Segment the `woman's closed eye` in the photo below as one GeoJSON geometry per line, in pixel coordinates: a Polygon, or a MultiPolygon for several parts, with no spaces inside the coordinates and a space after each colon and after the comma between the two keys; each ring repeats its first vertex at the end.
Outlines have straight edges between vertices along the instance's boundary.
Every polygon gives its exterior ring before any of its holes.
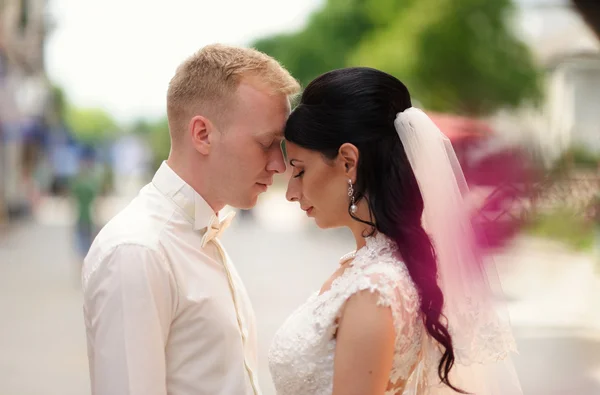
{"type": "Polygon", "coordinates": [[[301,171],[296,175],[292,177],[297,178],[298,178],[302,176],[304,174],[304,170],[303,170],[301,171]]]}

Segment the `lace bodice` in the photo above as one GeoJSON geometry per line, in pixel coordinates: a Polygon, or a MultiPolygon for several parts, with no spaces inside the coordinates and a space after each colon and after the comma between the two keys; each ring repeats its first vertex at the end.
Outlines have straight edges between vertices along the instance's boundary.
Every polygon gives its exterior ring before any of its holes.
{"type": "Polygon", "coordinates": [[[316,292],[290,316],[276,334],[269,352],[269,365],[278,395],[332,395],[334,358],[336,343],[335,335],[339,316],[346,301],[354,294],[360,291],[368,290],[378,295],[378,304],[391,309],[396,332],[395,350],[392,370],[390,375],[387,395],[401,394],[419,358],[424,328],[420,314],[418,293],[403,262],[396,257],[396,244],[382,234],[367,238],[367,245],[359,250],[351,264],[334,280],[329,289],[320,294],[316,292]]]}

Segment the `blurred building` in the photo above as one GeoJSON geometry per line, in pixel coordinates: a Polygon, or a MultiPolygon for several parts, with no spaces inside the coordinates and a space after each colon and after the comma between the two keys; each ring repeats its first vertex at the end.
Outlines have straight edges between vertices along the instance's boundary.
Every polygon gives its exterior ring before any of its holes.
{"type": "Polygon", "coordinates": [[[15,214],[28,210],[35,188],[33,177],[37,159],[44,141],[46,127],[49,117],[50,85],[45,74],[44,61],[44,42],[49,30],[49,23],[46,12],[46,0],[2,0],[0,4],[0,211],[15,214]]]}
{"type": "Polygon", "coordinates": [[[547,110],[550,122],[547,141],[549,143],[548,150],[552,149],[552,145],[562,149],[572,146],[584,147],[593,153],[600,154],[600,52],[589,52],[574,53],[559,55],[548,64],[549,80],[549,85],[547,103],[547,110]]]}
{"type": "Polygon", "coordinates": [[[600,42],[597,37],[574,10],[565,3],[559,7],[523,9],[520,22],[524,29],[523,38],[530,46],[544,72],[544,100],[539,107],[524,107],[516,111],[499,112],[493,119],[494,129],[503,134],[508,140],[528,146],[549,164],[570,148],[583,148],[593,154],[600,155],[600,112],[598,108],[600,101],[600,42]]]}

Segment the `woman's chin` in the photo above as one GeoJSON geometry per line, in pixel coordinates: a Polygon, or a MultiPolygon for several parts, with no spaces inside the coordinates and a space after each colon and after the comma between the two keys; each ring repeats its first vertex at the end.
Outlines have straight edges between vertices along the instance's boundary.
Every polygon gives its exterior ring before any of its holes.
{"type": "Polygon", "coordinates": [[[313,216],[314,221],[316,226],[321,229],[325,229],[329,228],[326,223],[323,222],[323,220],[316,216],[313,216]]]}
{"type": "Polygon", "coordinates": [[[329,221],[331,220],[326,220],[318,216],[314,216],[315,223],[318,228],[323,229],[330,229],[342,227],[344,225],[338,224],[340,223],[329,221]]]}

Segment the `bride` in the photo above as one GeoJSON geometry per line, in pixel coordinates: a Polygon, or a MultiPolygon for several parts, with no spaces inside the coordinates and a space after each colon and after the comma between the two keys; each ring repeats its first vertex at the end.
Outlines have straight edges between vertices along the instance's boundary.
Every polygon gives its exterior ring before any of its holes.
{"type": "Polygon", "coordinates": [[[385,73],[371,68],[348,68],[329,72],[312,81],[303,92],[300,103],[290,116],[285,131],[287,156],[294,173],[288,185],[287,198],[298,203],[320,228],[349,227],[356,240],[356,251],[343,257],[338,268],[319,290],[291,315],[277,333],[269,353],[269,364],[278,395],[430,395],[464,393],[483,395],[521,395],[519,382],[510,360],[510,353],[516,349],[508,320],[499,312],[492,286],[496,285],[492,267],[483,264],[474,246],[472,229],[462,201],[467,189],[460,167],[448,140],[422,111],[412,107],[409,92],[401,81],[385,73]]]}

